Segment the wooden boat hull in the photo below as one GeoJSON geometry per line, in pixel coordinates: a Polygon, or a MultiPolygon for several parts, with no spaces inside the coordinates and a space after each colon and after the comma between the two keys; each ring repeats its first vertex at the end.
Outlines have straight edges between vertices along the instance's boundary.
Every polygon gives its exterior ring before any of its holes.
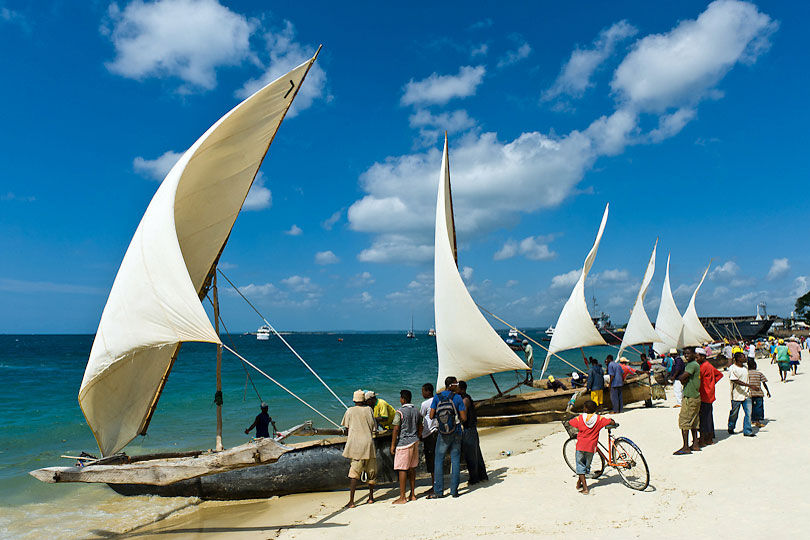
{"type": "MultiPolygon", "coordinates": [[[[335,490],[348,488],[347,475],[350,461],[342,456],[346,438],[335,438],[294,444],[293,449],[280,457],[277,462],[267,465],[262,465],[186,480],[163,486],[136,484],[109,484],[112,489],[122,495],[145,495],[195,497],[208,500],[231,500],[261,498],[297,493],[335,490]]],[[[390,453],[390,435],[375,438],[378,464],[378,483],[394,482],[393,459],[390,453]]]]}
{"type": "MultiPolygon", "coordinates": [[[[569,401],[575,393],[581,392],[575,401],[572,411],[581,412],[584,402],[590,399],[588,392],[581,388],[555,391],[541,390],[514,395],[499,396],[476,402],[476,410],[478,417],[478,425],[485,426],[510,425],[524,423],[537,423],[561,419],[565,416],[569,401]]],[[[649,377],[644,375],[628,379],[623,387],[623,396],[625,404],[652,399],[649,377]]],[[[604,405],[607,409],[612,406],[609,393],[607,390],[604,394],[604,405]]]]}

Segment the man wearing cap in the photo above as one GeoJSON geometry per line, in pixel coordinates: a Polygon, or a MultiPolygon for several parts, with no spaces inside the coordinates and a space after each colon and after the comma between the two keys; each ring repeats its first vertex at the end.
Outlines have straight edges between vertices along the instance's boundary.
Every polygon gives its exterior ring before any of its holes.
{"type": "Polygon", "coordinates": [[[696,360],[695,347],[685,347],[684,352],[687,361],[678,380],[684,385],[683,392],[682,405],[678,421],[683,440],[683,446],[678,450],[673,455],[680,455],[689,454],[693,451],[699,451],[698,434],[700,403],[700,367],[696,360]],[[691,430],[692,436],[692,445],[689,447],[689,434],[691,430]]]}
{"type": "Polygon", "coordinates": [[[637,371],[629,365],[629,361],[626,357],[622,356],[619,360],[620,366],[623,372],[623,378],[625,379],[629,376],[637,373],[637,371]]]}
{"type": "Polygon", "coordinates": [[[526,382],[531,382],[533,379],[533,349],[531,345],[528,341],[524,339],[522,343],[523,344],[526,363],[530,369],[527,372],[526,382]]]}
{"type": "Polygon", "coordinates": [[[378,397],[374,391],[365,391],[365,400],[367,405],[373,409],[373,416],[374,418],[382,429],[390,429],[393,423],[396,410],[384,400],[378,397]]]}
{"type": "Polygon", "coordinates": [[[269,430],[269,426],[272,422],[275,431],[275,424],[268,413],[268,404],[262,401],[261,406],[261,413],[255,417],[254,422],[245,430],[245,434],[249,434],[254,427],[256,428],[256,438],[270,438],[269,430]]]}
{"type": "Polygon", "coordinates": [[[348,508],[355,508],[354,499],[357,482],[365,472],[366,480],[369,486],[369,504],[374,502],[373,494],[377,471],[376,451],[373,439],[373,433],[376,429],[376,423],[371,410],[366,404],[366,396],[362,390],[358,390],[353,393],[354,406],[346,410],[341,425],[348,429],[347,439],[342,456],[351,459],[348,475],[350,481],[350,499],[346,506],[348,508]]]}

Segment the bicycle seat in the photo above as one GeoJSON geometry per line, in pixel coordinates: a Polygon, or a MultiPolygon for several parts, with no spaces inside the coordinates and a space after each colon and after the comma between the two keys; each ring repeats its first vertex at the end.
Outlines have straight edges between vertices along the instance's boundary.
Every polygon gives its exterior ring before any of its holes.
{"type": "Polygon", "coordinates": [[[606,429],[610,431],[610,430],[615,429],[619,427],[619,425],[618,423],[614,423],[614,424],[606,426],[606,429]]]}

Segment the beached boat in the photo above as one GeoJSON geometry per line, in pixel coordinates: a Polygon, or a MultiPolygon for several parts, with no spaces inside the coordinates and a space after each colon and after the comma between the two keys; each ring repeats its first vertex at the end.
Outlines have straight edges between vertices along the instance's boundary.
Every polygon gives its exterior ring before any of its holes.
{"type": "Polygon", "coordinates": [[[273,462],[292,449],[281,442],[295,430],[225,450],[222,444],[221,352],[224,347],[219,336],[220,319],[216,280],[217,264],[239,212],[276,133],[317,56],[317,51],[315,56],[253,94],[221,118],[183,154],[165,178],[145,212],[121,264],[102,315],[79,392],[79,404],[98,445],[102,459],[80,456],[76,467],[47,468],[30,473],[45,482],[93,482],[155,486],[273,462]],[[214,450],[176,454],[130,457],[119,452],[136,437],[146,433],[182,343],[194,341],[217,344],[216,383],[217,426],[214,450]],[[201,300],[209,296],[214,308],[214,324],[209,320],[201,300]]]}

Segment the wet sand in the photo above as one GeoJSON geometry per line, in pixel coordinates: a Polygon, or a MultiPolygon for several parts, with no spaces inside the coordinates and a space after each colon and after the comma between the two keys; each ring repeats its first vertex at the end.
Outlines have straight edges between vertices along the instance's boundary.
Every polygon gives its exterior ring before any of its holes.
{"type": "MultiPolygon", "coordinates": [[[[389,504],[399,495],[397,486],[379,486],[375,504],[366,504],[367,489],[360,490],[357,509],[342,509],[348,498],[348,492],[301,494],[259,501],[206,502],[125,534],[122,538],[273,538],[432,539],[446,535],[448,518],[455,534],[465,537],[494,536],[507,538],[540,535],[557,538],[585,535],[589,538],[679,538],[685,536],[746,537],[788,537],[807,530],[802,514],[810,508],[804,487],[810,483],[810,469],[796,451],[810,446],[810,432],[802,427],[803,388],[810,383],[810,375],[799,374],[786,384],[780,383],[775,366],[765,365],[762,370],[771,380],[772,399],[766,398],[765,411],[768,422],[753,438],[742,437],[742,413],[735,434],[730,436],[725,429],[730,402],[727,376],[718,383],[714,414],[718,443],[688,456],[672,456],[681,443],[672,395],[649,410],[637,404],[615,418],[621,425],[615,434],[629,437],[641,447],[651,469],[651,486],[644,492],[629,490],[611,468],[597,480],[590,480],[591,494],[584,496],[575,490],[576,478],[563,461],[561,449],[566,436],[558,424],[519,426],[482,431],[482,446],[491,480],[469,489],[463,472],[459,499],[419,500],[401,506],[389,504]]],[[[428,481],[422,480],[417,488],[418,495],[428,489],[428,481]]]]}

